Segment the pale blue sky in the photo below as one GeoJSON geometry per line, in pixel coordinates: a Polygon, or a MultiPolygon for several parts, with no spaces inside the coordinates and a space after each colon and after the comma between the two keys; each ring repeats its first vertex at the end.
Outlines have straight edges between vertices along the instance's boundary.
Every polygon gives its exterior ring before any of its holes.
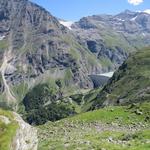
{"type": "Polygon", "coordinates": [[[132,10],[135,11],[142,11],[146,9],[150,9],[150,0],[30,0],[33,2],[40,5],[46,9],[53,15],[59,18],[61,18],[67,20],[76,21],[85,16],[97,14],[116,14],[125,10],[126,9],[132,10]],[[133,4],[131,4],[127,1],[129,1],[133,4]],[[136,5],[137,3],[138,5],[136,5]],[[139,1],[139,4],[138,3],[139,1]]]}

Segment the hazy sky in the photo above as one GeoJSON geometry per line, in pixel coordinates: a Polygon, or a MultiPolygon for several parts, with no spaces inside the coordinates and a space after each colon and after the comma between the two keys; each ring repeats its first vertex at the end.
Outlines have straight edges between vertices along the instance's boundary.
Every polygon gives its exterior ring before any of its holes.
{"type": "Polygon", "coordinates": [[[30,0],[42,6],[50,12],[51,12],[51,14],[59,18],[61,18],[67,20],[75,21],[85,16],[96,14],[105,14],[103,13],[110,14],[116,14],[127,9],[135,11],[142,11],[146,9],[150,9],[150,0],[30,0]]]}

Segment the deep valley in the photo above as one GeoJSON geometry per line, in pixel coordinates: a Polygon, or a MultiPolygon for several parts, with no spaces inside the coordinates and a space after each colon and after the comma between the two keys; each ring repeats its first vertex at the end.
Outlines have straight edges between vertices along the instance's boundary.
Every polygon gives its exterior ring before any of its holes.
{"type": "Polygon", "coordinates": [[[59,19],[40,6],[27,0],[0,0],[0,150],[150,150],[150,14],[146,12],[137,12],[126,10],[116,15],[95,15],[81,18],[78,22],[69,22],[59,19]]]}

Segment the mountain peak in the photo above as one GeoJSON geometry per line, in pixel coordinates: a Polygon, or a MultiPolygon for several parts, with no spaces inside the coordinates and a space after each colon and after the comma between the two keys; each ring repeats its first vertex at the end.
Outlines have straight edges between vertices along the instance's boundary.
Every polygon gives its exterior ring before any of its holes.
{"type": "Polygon", "coordinates": [[[137,14],[137,12],[126,9],[127,10],[125,10],[122,12],[117,15],[123,14],[128,15],[133,15],[137,14]]]}

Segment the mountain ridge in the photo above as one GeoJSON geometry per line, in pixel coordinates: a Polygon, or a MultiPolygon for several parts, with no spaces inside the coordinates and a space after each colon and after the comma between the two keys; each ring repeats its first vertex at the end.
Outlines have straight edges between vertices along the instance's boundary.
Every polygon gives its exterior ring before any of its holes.
{"type": "Polygon", "coordinates": [[[150,45],[149,40],[148,40],[150,36],[150,28],[149,26],[150,16],[148,13],[142,12],[133,12],[129,10],[126,10],[116,15],[94,15],[82,18],[71,26],[71,31],[76,35],[79,40],[80,43],[85,46],[88,50],[94,54],[104,67],[104,72],[108,72],[114,70],[115,70],[125,61],[129,54],[142,48],[150,45]]]}
{"type": "Polygon", "coordinates": [[[149,65],[150,61],[149,60],[150,52],[150,48],[146,48],[132,55],[119,67],[118,71],[115,72],[113,76],[104,87],[97,95],[92,101],[93,101],[92,107],[90,108],[94,109],[111,105],[128,105],[138,103],[149,102],[149,93],[150,87],[149,89],[150,84],[149,75],[149,65]]]}

